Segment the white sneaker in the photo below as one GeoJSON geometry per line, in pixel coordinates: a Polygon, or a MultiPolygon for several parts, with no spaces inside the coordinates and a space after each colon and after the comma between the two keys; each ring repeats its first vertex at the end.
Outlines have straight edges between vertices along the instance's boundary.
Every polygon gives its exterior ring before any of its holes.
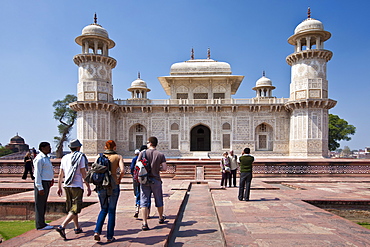
{"type": "Polygon", "coordinates": [[[50,230],[54,229],[54,226],[48,225],[43,228],[39,229],[36,230],[50,230]]]}

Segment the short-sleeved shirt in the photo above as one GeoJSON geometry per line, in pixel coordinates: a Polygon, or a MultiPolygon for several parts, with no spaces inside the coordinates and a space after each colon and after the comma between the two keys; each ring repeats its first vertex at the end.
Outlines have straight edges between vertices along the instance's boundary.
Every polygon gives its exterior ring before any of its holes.
{"type": "MultiPolygon", "coordinates": [[[[85,168],[87,164],[86,163],[87,161],[83,157],[80,159],[80,163],[77,168],[73,179],[71,183],[69,185],[65,185],[64,183],[64,187],[80,187],[81,189],[85,188],[83,186],[83,178],[80,170],[81,168],[85,168]]],[[[67,170],[68,171],[73,168],[71,163],[73,152],[62,157],[60,169],[63,169],[64,173],[64,174],[68,174],[67,170]]]]}
{"type": "MultiPolygon", "coordinates": [[[[155,149],[147,149],[146,152],[146,159],[150,162],[151,166],[151,172],[150,176],[158,180],[161,180],[160,173],[161,164],[166,162],[165,156],[162,153],[155,149]]],[[[142,156],[143,152],[141,152],[138,157],[138,160],[140,160],[142,156]]]]}

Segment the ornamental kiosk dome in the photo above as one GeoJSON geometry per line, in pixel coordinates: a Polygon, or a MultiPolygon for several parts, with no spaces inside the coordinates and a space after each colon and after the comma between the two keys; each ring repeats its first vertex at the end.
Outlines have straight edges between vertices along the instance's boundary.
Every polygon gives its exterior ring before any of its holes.
{"type": "MultiPolygon", "coordinates": [[[[311,12],[309,7],[308,10],[308,18],[303,21],[296,27],[292,36],[288,38],[288,43],[297,47],[298,47],[297,51],[301,51],[301,48],[299,46],[303,45],[305,46],[308,44],[310,47],[312,44],[316,44],[316,49],[323,49],[323,42],[327,40],[331,37],[331,33],[324,30],[324,26],[322,22],[311,17],[311,12]],[[309,41],[304,40],[307,38],[309,41]]],[[[308,48],[311,49],[311,47],[308,48]]]]}
{"type": "Polygon", "coordinates": [[[131,83],[131,87],[129,88],[143,88],[147,89],[147,85],[145,81],[139,78],[135,80],[131,83]]]}
{"type": "Polygon", "coordinates": [[[143,99],[147,99],[147,93],[151,91],[147,86],[146,82],[140,78],[140,71],[138,74],[138,78],[131,83],[131,87],[127,89],[130,93],[131,92],[131,100],[135,99],[136,100],[143,99]]]}
{"type": "Polygon", "coordinates": [[[299,24],[295,29],[294,34],[296,34],[308,31],[324,31],[324,27],[322,22],[318,20],[312,18],[308,18],[299,24]]]}
{"type": "Polygon", "coordinates": [[[108,32],[102,26],[98,24],[94,23],[87,26],[82,30],[82,35],[91,35],[100,36],[105,38],[109,38],[108,32]]]}
{"type": "Polygon", "coordinates": [[[256,88],[257,87],[272,86],[272,81],[268,78],[264,76],[261,77],[261,78],[257,80],[256,84],[256,88]]]}
{"type": "Polygon", "coordinates": [[[84,40],[86,40],[86,39],[90,41],[96,39],[94,40],[99,40],[104,42],[107,44],[107,48],[110,49],[114,47],[115,46],[115,42],[109,38],[109,36],[107,30],[97,23],[97,17],[95,13],[94,19],[94,23],[87,26],[82,29],[82,34],[75,39],[75,42],[80,45],[83,46],[84,40]]]}
{"type": "Polygon", "coordinates": [[[272,89],[273,91],[276,87],[272,85],[272,81],[269,78],[265,77],[265,73],[263,71],[263,76],[259,79],[257,80],[256,85],[254,88],[251,88],[256,91],[256,96],[257,98],[264,97],[272,97],[272,89]]]}

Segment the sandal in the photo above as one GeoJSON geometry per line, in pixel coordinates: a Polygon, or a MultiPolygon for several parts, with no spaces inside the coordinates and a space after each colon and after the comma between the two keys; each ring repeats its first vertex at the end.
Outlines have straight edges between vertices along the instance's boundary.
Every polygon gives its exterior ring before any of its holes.
{"type": "Polygon", "coordinates": [[[65,228],[61,227],[63,226],[58,226],[55,230],[58,232],[63,239],[66,239],[65,228]]]}
{"type": "Polygon", "coordinates": [[[142,230],[144,231],[149,230],[149,228],[147,224],[143,225],[142,226],[142,230]]]}
{"type": "Polygon", "coordinates": [[[159,219],[159,224],[164,224],[166,219],[167,218],[163,215],[161,219],[159,219]]]}
{"type": "Polygon", "coordinates": [[[74,229],[75,234],[78,234],[83,232],[84,231],[80,228],[76,228],[78,229],[74,229]]]}

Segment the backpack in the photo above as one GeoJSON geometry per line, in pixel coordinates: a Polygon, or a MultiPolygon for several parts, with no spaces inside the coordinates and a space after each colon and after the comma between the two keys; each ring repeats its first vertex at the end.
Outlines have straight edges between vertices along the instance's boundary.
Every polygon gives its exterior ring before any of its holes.
{"type": "Polygon", "coordinates": [[[140,160],[137,160],[134,171],[134,180],[138,183],[143,184],[147,184],[150,180],[149,176],[151,169],[150,163],[149,162],[146,158],[146,151],[143,151],[142,156],[140,160]]]}
{"type": "Polygon", "coordinates": [[[91,174],[90,182],[97,186],[103,186],[103,182],[106,175],[106,173],[110,174],[110,165],[111,165],[110,161],[107,156],[103,155],[105,154],[100,153],[98,158],[95,163],[101,166],[102,166],[106,167],[100,170],[99,171],[99,172],[96,171],[91,174]]]}

